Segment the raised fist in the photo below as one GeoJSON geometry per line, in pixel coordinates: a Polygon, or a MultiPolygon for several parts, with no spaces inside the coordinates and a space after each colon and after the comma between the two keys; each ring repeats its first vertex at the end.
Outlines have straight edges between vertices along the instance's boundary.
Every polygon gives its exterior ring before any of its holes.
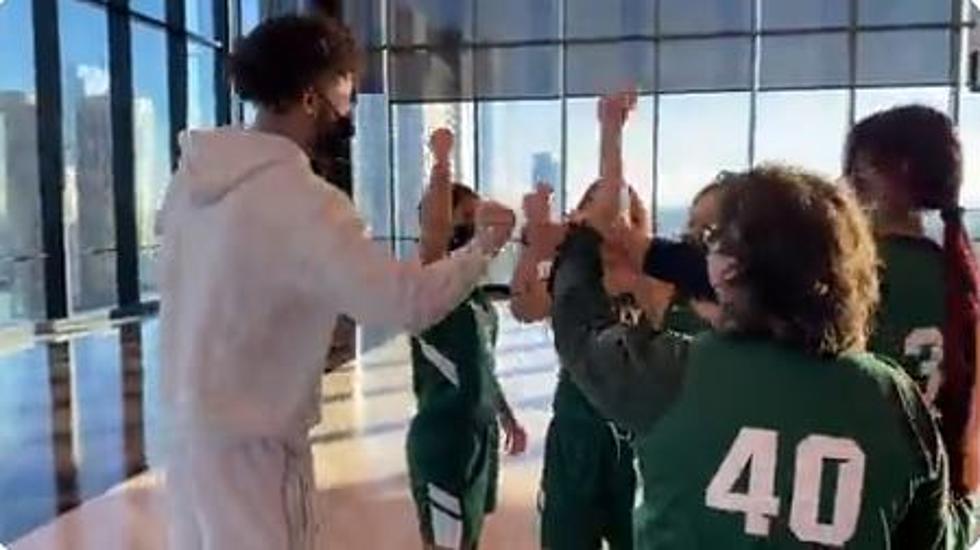
{"type": "Polygon", "coordinates": [[[626,121],[630,112],[636,107],[637,101],[637,95],[635,91],[625,91],[620,93],[603,96],[598,103],[598,116],[600,123],[621,127],[626,121]]]}
{"type": "Polygon", "coordinates": [[[429,145],[430,149],[437,164],[449,163],[449,157],[454,145],[454,136],[452,131],[447,128],[439,128],[432,132],[430,136],[429,145]]]}
{"type": "Polygon", "coordinates": [[[476,222],[477,242],[486,253],[497,254],[510,238],[516,223],[516,217],[513,211],[502,204],[492,201],[481,201],[476,211],[476,222]]]}
{"type": "Polygon", "coordinates": [[[554,191],[546,184],[542,183],[538,183],[534,192],[524,195],[522,205],[523,212],[528,225],[544,224],[550,222],[551,212],[551,198],[554,191]]]}

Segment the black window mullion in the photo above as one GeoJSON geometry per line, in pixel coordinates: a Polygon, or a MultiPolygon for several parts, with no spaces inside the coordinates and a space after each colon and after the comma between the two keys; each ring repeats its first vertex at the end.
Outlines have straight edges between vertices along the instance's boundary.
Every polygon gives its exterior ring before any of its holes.
{"type": "Polygon", "coordinates": [[[136,219],[135,172],[135,134],[133,126],[133,103],[132,38],[130,22],[125,12],[121,10],[109,10],[109,51],[112,142],[113,186],[116,242],[117,292],[118,304],[123,311],[140,304],[139,267],[139,250],[136,219]]]}
{"type": "Polygon", "coordinates": [[[45,63],[36,63],[36,73],[38,152],[43,247],[45,256],[44,275],[46,314],[48,319],[66,318],[68,314],[63,212],[64,158],[62,138],[61,64],[60,51],[57,0],[33,0],[34,40],[35,52],[56,52],[46,56],[45,63]]]}
{"type": "Polygon", "coordinates": [[[220,49],[216,52],[215,73],[215,90],[216,122],[218,126],[225,125],[231,121],[231,113],[230,88],[226,70],[230,40],[229,0],[213,0],[213,10],[215,29],[215,39],[221,44],[220,49]]]}
{"type": "MultiPolygon", "coordinates": [[[[171,158],[175,167],[179,157],[179,149],[178,134],[187,127],[188,113],[188,48],[186,34],[171,31],[168,35],[168,76],[170,108],[171,138],[171,158]]],[[[172,0],[167,2],[167,13],[168,25],[172,28],[185,29],[185,9],[183,1],[172,0]]]]}

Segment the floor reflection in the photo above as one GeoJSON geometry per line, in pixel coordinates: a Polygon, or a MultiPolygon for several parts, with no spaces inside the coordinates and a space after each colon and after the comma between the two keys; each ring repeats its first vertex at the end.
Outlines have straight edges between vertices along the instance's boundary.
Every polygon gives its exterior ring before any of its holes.
{"type": "MultiPolygon", "coordinates": [[[[166,521],[158,472],[163,446],[159,384],[158,321],[149,320],[22,349],[0,351],[0,488],[0,543],[12,543],[12,550],[92,549],[163,550],[166,521]]],[[[404,444],[407,425],[415,410],[406,340],[388,333],[368,330],[357,333],[359,359],[324,376],[321,402],[323,421],[311,433],[318,491],[330,548],[346,549],[415,547],[416,526],[405,475],[404,444]],[[362,529],[365,516],[385,528],[362,529]]],[[[536,498],[544,440],[557,368],[550,336],[542,326],[520,326],[501,308],[501,340],[498,347],[498,370],[504,390],[532,438],[527,456],[503,459],[500,511],[488,522],[484,548],[510,550],[536,547],[536,498]]]]}
{"type": "Polygon", "coordinates": [[[147,397],[155,393],[145,372],[143,339],[146,332],[155,340],[156,321],[124,326],[63,340],[44,341],[26,349],[8,351],[0,356],[0,439],[0,542],[13,540],[37,526],[147,469],[147,434],[156,433],[147,422],[147,397]]]}

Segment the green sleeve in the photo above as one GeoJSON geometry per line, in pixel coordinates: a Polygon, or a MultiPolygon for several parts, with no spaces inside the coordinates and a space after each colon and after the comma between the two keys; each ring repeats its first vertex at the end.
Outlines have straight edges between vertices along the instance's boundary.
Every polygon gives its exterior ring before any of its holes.
{"type": "Polygon", "coordinates": [[[950,490],[948,460],[934,420],[922,398],[915,389],[911,379],[900,377],[898,396],[909,422],[911,439],[924,456],[925,465],[923,481],[915,488],[912,501],[895,531],[896,548],[943,550],[965,549],[969,547],[972,530],[972,506],[968,499],[958,499],[953,497],[950,490]]]}
{"type": "Polygon", "coordinates": [[[556,345],[562,367],[568,370],[576,384],[602,414],[630,429],[641,433],[649,430],[675,400],[680,391],[690,340],[671,332],[659,333],[645,322],[635,326],[618,323],[602,284],[602,270],[599,251],[600,235],[588,228],[577,228],[569,236],[556,263],[553,285],[553,303],[552,320],[556,345]]]}

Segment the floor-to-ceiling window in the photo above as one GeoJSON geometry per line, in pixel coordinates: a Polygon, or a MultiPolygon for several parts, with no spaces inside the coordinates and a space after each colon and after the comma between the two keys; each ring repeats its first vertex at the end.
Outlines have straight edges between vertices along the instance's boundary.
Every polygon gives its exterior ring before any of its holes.
{"type": "MultiPolygon", "coordinates": [[[[369,215],[375,237],[393,241],[402,255],[409,254],[418,235],[416,204],[427,178],[426,132],[442,124],[460,131],[457,178],[486,195],[518,207],[520,195],[542,179],[554,186],[557,205],[570,210],[598,173],[597,97],[626,87],[638,91],[639,102],[624,131],[625,176],[655,213],[658,230],[669,235],[682,230],[690,198],[722,170],[735,170],[763,162],[789,162],[835,177],[839,175],[841,150],[847,130],[856,119],[876,110],[903,103],[924,103],[945,110],[959,123],[966,150],[980,139],[980,103],[965,85],[966,39],[976,8],[959,0],[542,0],[346,0],[343,14],[368,52],[369,67],[361,90],[370,96],[357,106],[358,123],[354,151],[355,191],[359,206],[369,215]]],[[[967,154],[963,203],[970,209],[980,205],[980,173],[967,154]]],[[[506,269],[492,276],[505,283],[506,269]]]]}
{"type": "Polygon", "coordinates": [[[0,324],[44,317],[44,264],[38,164],[37,101],[34,67],[36,59],[32,24],[32,0],[8,0],[0,5],[0,121],[0,237],[0,324]]]}
{"type": "Polygon", "coordinates": [[[176,135],[183,129],[215,126],[230,120],[229,93],[222,66],[233,33],[232,14],[239,14],[252,27],[261,15],[259,2],[228,0],[0,0],[0,274],[0,325],[141,306],[157,299],[156,256],[160,241],[153,224],[177,158],[176,135]]]}

